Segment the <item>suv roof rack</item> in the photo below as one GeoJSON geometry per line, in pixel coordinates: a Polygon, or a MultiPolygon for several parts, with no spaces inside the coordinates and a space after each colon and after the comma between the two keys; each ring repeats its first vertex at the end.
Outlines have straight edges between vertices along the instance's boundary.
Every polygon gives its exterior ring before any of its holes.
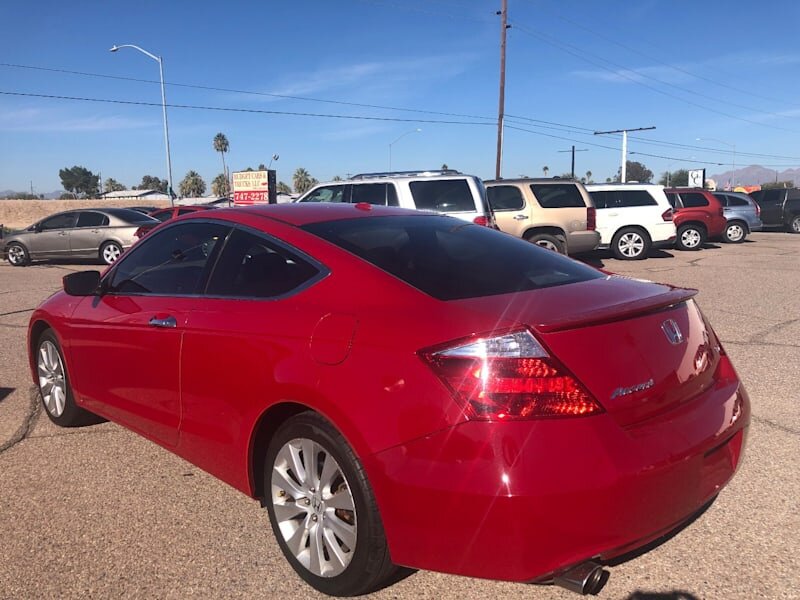
{"type": "Polygon", "coordinates": [[[350,180],[359,180],[376,178],[397,177],[432,176],[455,175],[461,175],[462,173],[453,169],[433,169],[435,170],[415,171],[394,171],[386,172],[364,173],[357,174],[350,177],[350,180]]]}

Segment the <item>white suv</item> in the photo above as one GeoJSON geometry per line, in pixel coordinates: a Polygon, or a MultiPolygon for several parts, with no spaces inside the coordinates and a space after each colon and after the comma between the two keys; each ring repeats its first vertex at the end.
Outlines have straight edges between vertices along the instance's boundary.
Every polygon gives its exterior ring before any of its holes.
{"type": "Polygon", "coordinates": [[[365,203],[439,212],[481,225],[496,227],[493,214],[490,208],[483,182],[477,177],[463,174],[454,170],[439,170],[437,171],[369,173],[356,175],[347,180],[318,184],[295,201],[298,202],[330,202],[365,203]]]}
{"type": "Polygon", "coordinates": [[[674,244],[676,237],[676,228],[672,220],[673,216],[672,208],[664,192],[663,186],[652,184],[591,184],[585,186],[596,206],[596,228],[601,234],[600,248],[610,248],[615,257],[622,260],[634,260],[646,258],[651,247],[669,247],[674,244]]]}

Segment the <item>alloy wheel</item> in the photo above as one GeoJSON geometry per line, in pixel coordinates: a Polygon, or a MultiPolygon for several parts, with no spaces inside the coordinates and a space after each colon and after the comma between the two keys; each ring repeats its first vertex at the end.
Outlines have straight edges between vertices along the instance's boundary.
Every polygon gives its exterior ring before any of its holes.
{"type": "Polygon", "coordinates": [[[560,250],[558,246],[551,241],[546,239],[542,239],[534,242],[539,246],[555,252],[559,252],[560,250]]]}
{"type": "Polygon", "coordinates": [[[634,258],[638,256],[643,252],[645,245],[644,240],[640,234],[633,232],[628,232],[623,235],[620,238],[617,245],[620,252],[622,254],[628,258],[634,258]]]}
{"type": "Polygon", "coordinates": [[[103,259],[107,264],[111,264],[117,260],[121,254],[121,250],[119,246],[115,244],[107,244],[103,249],[102,253],[103,259]]]}
{"type": "Polygon", "coordinates": [[[25,259],[25,251],[20,245],[13,244],[7,249],[8,255],[8,259],[10,263],[14,265],[18,265],[24,263],[25,259]]]}
{"type": "Polygon", "coordinates": [[[791,227],[794,233],[800,233],[800,217],[796,217],[792,220],[791,225],[791,227]]]}
{"type": "Polygon", "coordinates": [[[37,361],[37,367],[40,391],[45,405],[49,413],[55,417],[60,417],[64,412],[67,394],[64,368],[61,357],[55,345],[50,340],[45,340],[40,346],[37,361]]]}
{"type": "Polygon", "coordinates": [[[681,233],[681,241],[683,245],[687,248],[695,248],[699,246],[701,242],[702,238],[701,234],[695,229],[687,229],[681,233]]]}
{"type": "Polygon", "coordinates": [[[297,561],[313,574],[320,577],[334,577],[342,573],[350,563],[355,551],[357,540],[357,526],[355,505],[350,486],[339,464],[327,449],[317,442],[306,438],[295,438],[283,445],[277,453],[272,469],[271,484],[271,500],[276,522],[284,541],[297,561]]]}
{"type": "Polygon", "coordinates": [[[745,232],[743,227],[738,224],[730,224],[727,229],[727,237],[730,241],[735,242],[739,241],[745,236],[745,232]]]}

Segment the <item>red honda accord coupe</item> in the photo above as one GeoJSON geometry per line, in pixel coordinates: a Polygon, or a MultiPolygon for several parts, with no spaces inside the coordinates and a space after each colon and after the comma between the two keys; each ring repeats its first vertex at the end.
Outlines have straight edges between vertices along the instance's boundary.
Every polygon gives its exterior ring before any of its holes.
{"type": "Polygon", "coordinates": [[[30,367],[48,416],[62,427],[83,424],[98,415],[125,425],[265,504],[277,541],[290,564],[314,588],[330,595],[355,595],[375,590],[394,578],[400,566],[518,582],[554,582],[583,593],[598,588],[604,562],[641,547],[685,524],[716,496],[738,468],[749,420],[749,401],[727,354],[693,299],[694,291],[609,275],[503,233],[444,216],[368,205],[299,204],[200,212],[163,223],[101,275],[94,270],[65,276],[64,289],[44,302],[32,315],[29,328],[30,367]]]}

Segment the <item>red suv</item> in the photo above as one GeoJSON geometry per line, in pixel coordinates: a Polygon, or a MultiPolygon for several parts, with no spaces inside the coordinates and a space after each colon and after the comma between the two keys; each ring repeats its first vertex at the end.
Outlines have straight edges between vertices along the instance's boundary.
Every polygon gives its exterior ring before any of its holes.
{"type": "Polygon", "coordinates": [[[673,220],[677,229],[676,248],[683,250],[698,250],[707,240],[721,237],[725,231],[727,222],[723,207],[717,198],[709,191],[699,188],[669,188],[664,190],[670,203],[674,210],[673,220]]]}

